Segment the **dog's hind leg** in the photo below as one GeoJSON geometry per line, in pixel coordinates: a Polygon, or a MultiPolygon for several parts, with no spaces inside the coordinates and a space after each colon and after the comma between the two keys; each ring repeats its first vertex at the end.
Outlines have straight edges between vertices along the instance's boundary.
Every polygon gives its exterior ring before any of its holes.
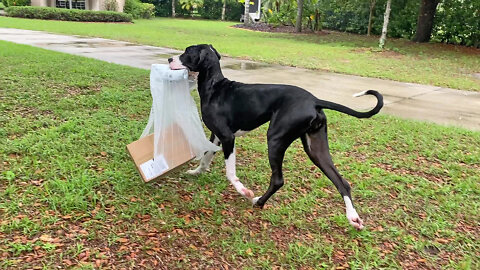
{"type": "MultiPolygon", "coordinates": [[[[212,151],[208,151],[202,158],[199,165],[196,169],[190,170],[187,171],[188,174],[194,175],[198,175],[206,171],[209,167],[211,163],[216,152],[212,151]]],[[[220,144],[220,140],[212,133],[210,137],[210,141],[216,145],[219,146],[220,144]]]]}
{"type": "Polygon", "coordinates": [[[355,209],[352,203],[351,194],[351,188],[348,182],[340,175],[333,162],[329,151],[327,131],[326,120],[324,120],[322,125],[316,130],[307,132],[306,134],[301,137],[304,148],[307,154],[315,165],[319,167],[322,171],[333,183],[343,198],[346,206],[346,215],[349,222],[352,226],[359,230],[363,229],[363,223],[355,209]]]}

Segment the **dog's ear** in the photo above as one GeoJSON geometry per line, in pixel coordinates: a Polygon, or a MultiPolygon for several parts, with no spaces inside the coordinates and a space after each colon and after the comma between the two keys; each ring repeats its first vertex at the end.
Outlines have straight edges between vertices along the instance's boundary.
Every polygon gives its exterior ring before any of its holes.
{"type": "Polygon", "coordinates": [[[217,56],[220,61],[221,57],[221,56],[214,47],[210,44],[209,46],[211,49],[217,56]]]}
{"type": "Polygon", "coordinates": [[[200,54],[198,64],[202,63],[204,60],[207,54],[207,53],[206,49],[204,49],[200,51],[200,54]]]}

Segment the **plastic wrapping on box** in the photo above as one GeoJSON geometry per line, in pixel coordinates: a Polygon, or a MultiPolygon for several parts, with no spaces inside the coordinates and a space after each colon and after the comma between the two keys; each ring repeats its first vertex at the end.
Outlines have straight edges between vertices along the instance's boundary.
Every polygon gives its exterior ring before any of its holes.
{"type": "Polygon", "coordinates": [[[186,149],[184,144],[181,148],[177,143],[188,143],[191,151],[195,159],[199,159],[208,151],[217,151],[221,149],[212,143],[206,138],[196,105],[190,93],[191,88],[195,86],[194,82],[188,80],[188,70],[171,70],[168,65],[155,64],[151,66],[150,80],[150,84],[153,101],[149,119],[146,127],[141,136],[141,138],[153,133],[154,135],[154,158],[163,157],[165,153],[174,151],[177,149],[186,149]],[[187,141],[180,142],[168,134],[182,132],[187,141]]]}

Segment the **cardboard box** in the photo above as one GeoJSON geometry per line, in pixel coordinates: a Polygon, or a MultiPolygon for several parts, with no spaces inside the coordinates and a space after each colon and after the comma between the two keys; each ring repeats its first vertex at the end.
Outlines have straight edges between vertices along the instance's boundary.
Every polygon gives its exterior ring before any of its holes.
{"type": "Polygon", "coordinates": [[[154,159],[154,134],[149,135],[127,145],[127,149],[137,168],[143,180],[147,182],[161,178],[170,172],[192,160],[195,157],[192,150],[181,129],[176,125],[171,128],[167,128],[165,134],[165,138],[160,138],[160,142],[164,141],[169,142],[168,148],[166,146],[164,154],[154,159]]]}

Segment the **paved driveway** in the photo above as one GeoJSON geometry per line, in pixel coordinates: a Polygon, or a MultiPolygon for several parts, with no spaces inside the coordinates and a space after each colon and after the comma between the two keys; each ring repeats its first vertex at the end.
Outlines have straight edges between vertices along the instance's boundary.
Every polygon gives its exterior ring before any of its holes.
{"type": "MultiPolygon", "coordinates": [[[[304,88],[319,98],[343,104],[358,110],[366,110],[374,106],[376,98],[370,97],[353,98],[352,94],[369,89],[375,89],[382,93],[385,99],[385,107],[381,112],[405,118],[434,122],[439,124],[459,126],[474,130],[480,130],[480,93],[439,87],[356,76],[274,65],[223,57],[221,63],[224,75],[229,79],[247,83],[266,83],[293,84],[304,88]]],[[[38,31],[0,28],[0,40],[4,40],[97,59],[114,63],[145,69],[150,69],[150,65],[154,63],[167,63],[167,58],[174,54],[180,54],[178,50],[136,44],[100,38],[92,38],[54,34],[38,31]]]]}

